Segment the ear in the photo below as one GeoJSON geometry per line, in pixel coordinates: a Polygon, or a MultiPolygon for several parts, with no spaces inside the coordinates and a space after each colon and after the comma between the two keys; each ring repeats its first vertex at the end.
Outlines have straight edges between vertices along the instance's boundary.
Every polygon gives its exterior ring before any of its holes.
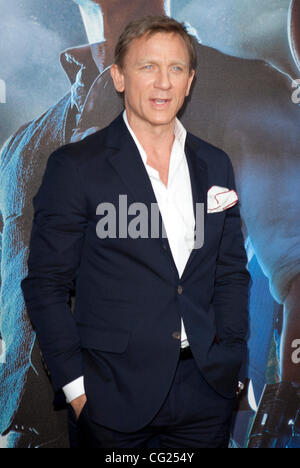
{"type": "Polygon", "coordinates": [[[190,73],[189,77],[188,82],[186,93],[186,98],[189,94],[190,90],[195,74],[195,70],[192,70],[190,73]]]}
{"type": "Polygon", "coordinates": [[[124,80],[124,74],[123,74],[121,69],[115,64],[112,64],[110,68],[110,72],[116,91],[123,93],[125,89],[124,80]]]}

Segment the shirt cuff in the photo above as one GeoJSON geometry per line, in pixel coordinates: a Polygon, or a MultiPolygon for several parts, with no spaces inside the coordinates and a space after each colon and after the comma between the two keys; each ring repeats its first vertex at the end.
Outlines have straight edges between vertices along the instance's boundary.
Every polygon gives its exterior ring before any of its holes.
{"type": "Polygon", "coordinates": [[[70,402],[84,394],[85,394],[84,381],[84,377],[82,376],[64,386],[62,389],[65,395],[67,403],[71,403],[70,402]]]}

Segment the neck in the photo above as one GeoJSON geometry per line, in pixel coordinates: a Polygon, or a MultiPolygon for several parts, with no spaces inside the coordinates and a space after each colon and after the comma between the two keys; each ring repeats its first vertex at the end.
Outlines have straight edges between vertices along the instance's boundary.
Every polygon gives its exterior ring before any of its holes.
{"type": "Polygon", "coordinates": [[[167,187],[168,185],[169,171],[171,154],[175,136],[174,133],[175,121],[167,125],[161,125],[157,126],[151,125],[141,125],[135,124],[129,117],[128,122],[136,137],[142,146],[147,156],[147,164],[158,171],[161,182],[167,187]]]}
{"type": "Polygon", "coordinates": [[[175,119],[171,122],[167,124],[161,125],[155,125],[148,123],[135,120],[128,111],[126,113],[128,122],[135,135],[144,149],[148,156],[150,155],[154,156],[157,160],[161,159],[165,160],[170,156],[174,140],[175,119]]]}
{"type": "MultiPolygon", "coordinates": [[[[108,0],[103,0],[101,6],[104,34],[104,43],[97,43],[91,44],[91,49],[94,60],[100,72],[105,68],[113,63],[114,55],[114,51],[118,38],[128,23],[132,20],[148,15],[165,15],[164,4],[163,0],[140,1],[138,2],[134,1],[126,3],[126,8],[124,8],[123,1],[119,0],[119,2],[108,0]]],[[[90,10],[85,12],[91,23],[93,22],[91,16],[95,15],[94,24],[98,21],[99,23],[99,15],[100,11],[91,12],[90,10]]],[[[84,6],[81,7],[83,14],[85,10],[84,6]]]]}

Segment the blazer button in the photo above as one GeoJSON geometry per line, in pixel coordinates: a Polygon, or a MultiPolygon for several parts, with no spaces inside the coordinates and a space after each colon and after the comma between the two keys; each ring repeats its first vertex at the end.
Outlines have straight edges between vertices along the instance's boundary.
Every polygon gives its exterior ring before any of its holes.
{"type": "Polygon", "coordinates": [[[181,333],[178,331],[176,331],[172,333],[172,338],[178,340],[182,339],[181,338],[181,333]]]}
{"type": "Polygon", "coordinates": [[[179,295],[181,295],[183,292],[183,287],[180,285],[179,285],[177,290],[179,295]]]}

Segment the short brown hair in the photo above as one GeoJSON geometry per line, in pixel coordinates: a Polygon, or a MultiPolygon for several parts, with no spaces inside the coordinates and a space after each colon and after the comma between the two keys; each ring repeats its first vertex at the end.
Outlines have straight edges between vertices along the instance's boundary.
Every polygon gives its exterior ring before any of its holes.
{"type": "Polygon", "coordinates": [[[125,56],[132,41],[146,35],[150,37],[159,32],[170,33],[175,33],[181,36],[185,43],[189,54],[189,64],[190,72],[196,68],[196,56],[192,36],[189,35],[183,23],[180,23],[173,19],[166,16],[162,15],[160,16],[149,16],[136,20],[131,21],[126,27],[119,39],[115,48],[115,53],[114,62],[119,68],[123,68],[125,56]]]}

